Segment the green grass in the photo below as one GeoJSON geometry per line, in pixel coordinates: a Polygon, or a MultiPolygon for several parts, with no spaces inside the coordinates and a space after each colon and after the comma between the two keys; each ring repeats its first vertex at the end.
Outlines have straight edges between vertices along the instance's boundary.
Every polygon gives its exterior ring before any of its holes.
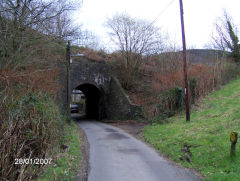
{"type": "Polygon", "coordinates": [[[191,113],[191,122],[187,123],[183,114],[172,117],[168,121],[171,123],[159,125],[161,124],[148,125],[144,128],[143,132],[145,140],[151,144],[164,155],[186,167],[193,168],[197,170],[204,176],[206,180],[228,180],[234,181],[240,180],[240,144],[237,142],[236,149],[236,154],[235,158],[230,158],[230,134],[233,130],[240,133],[240,78],[222,87],[222,89],[212,93],[204,99],[199,108],[191,113]],[[181,151],[184,145],[190,145],[191,158],[189,163],[186,159],[185,152],[181,151]]]}
{"type": "Polygon", "coordinates": [[[77,125],[72,120],[70,123],[66,123],[64,126],[64,137],[61,144],[64,144],[69,146],[69,150],[64,152],[63,151],[59,149],[59,145],[57,145],[52,162],[53,162],[52,165],[48,166],[45,170],[44,175],[37,179],[39,181],[59,180],[64,181],[73,180],[76,173],[81,165],[80,165],[82,157],[80,145],[79,129],[77,125]]]}

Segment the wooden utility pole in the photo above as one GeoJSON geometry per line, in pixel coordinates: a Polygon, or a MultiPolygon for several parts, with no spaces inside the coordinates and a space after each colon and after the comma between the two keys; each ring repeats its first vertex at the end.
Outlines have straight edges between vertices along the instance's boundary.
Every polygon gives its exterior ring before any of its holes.
{"type": "Polygon", "coordinates": [[[67,75],[66,79],[67,77],[67,113],[69,117],[71,113],[70,104],[71,103],[70,100],[71,96],[70,81],[70,61],[71,57],[70,46],[70,42],[69,40],[67,45],[66,52],[66,61],[67,75]]]}
{"type": "Polygon", "coordinates": [[[182,0],[179,0],[180,4],[180,12],[181,20],[182,36],[183,52],[184,70],[184,78],[185,88],[184,92],[185,96],[185,103],[186,117],[186,121],[190,121],[190,117],[189,102],[189,98],[188,94],[189,95],[188,85],[187,68],[186,51],[185,33],[184,25],[183,10],[183,5],[182,0]]]}

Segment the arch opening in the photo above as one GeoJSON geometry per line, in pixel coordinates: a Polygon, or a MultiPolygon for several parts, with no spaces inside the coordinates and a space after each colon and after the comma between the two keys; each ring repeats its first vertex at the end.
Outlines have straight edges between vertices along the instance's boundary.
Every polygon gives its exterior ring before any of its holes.
{"type": "Polygon", "coordinates": [[[103,112],[105,112],[104,107],[104,94],[103,89],[100,88],[100,89],[94,85],[89,83],[85,83],[76,87],[73,92],[82,92],[83,95],[84,93],[84,101],[81,102],[85,104],[82,110],[84,110],[85,116],[88,119],[95,119],[100,120],[104,118],[105,117],[103,112]]]}

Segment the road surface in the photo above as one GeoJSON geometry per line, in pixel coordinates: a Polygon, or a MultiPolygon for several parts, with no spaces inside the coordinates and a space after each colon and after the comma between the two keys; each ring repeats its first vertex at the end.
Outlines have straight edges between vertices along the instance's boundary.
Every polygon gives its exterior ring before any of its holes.
{"type": "Polygon", "coordinates": [[[86,134],[89,144],[89,166],[88,181],[196,181],[200,179],[188,170],[181,168],[166,160],[157,153],[151,148],[144,143],[138,140],[132,136],[120,129],[106,124],[95,121],[79,121],[79,124],[86,134]]]}

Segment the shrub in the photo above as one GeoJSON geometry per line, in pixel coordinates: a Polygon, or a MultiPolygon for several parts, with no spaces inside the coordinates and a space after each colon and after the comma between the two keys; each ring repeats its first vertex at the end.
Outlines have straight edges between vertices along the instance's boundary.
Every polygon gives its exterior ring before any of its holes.
{"type": "Polygon", "coordinates": [[[162,124],[166,123],[166,119],[174,115],[174,111],[170,110],[165,108],[163,102],[159,104],[156,104],[154,107],[154,113],[153,118],[152,118],[148,121],[151,123],[158,123],[162,124]]]}
{"type": "MultiPolygon", "coordinates": [[[[59,130],[61,130],[61,117],[57,107],[52,98],[45,93],[36,90],[32,92],[27,89],[29,88],[21,84],[13,85],[9,85],[5,87],[3,86],[0,91],[0,131],[0,179],[9,180],[31,180],[40,169],[41,165],[22,165],[14,164],[16,158],[47,158],[49,151],[53,146],[59,136],[59,130]]],[[[5,84],[0,82],[2,86],[5,84]]]]}
{"type": "Polygon", "coordinates": [[[240,65],[237,65],[236,67],[236,65],[232,63],[227,63],[229,64],[226,64],[223,71],[223,75],[222,82],[223,84],[228,82],[236,77],[240,75],[240,70],[239,72],[240,65]]]}
{"type": "Polygon", "coordinates": [[[192,77],[190,77],[189,80],[189,86],[191,98],[191,102],[194,103],[195,103],[195,101],[197,97],[197,91],[196,93],[197,89],[197,79],[192,77]]]}
{"type": "Polygon", "coordinates": [[[173,111],[178,110],[182,107],[183,99],[183,95],[182,88],[178,87],[174,88],[172,88],[165,92],[164,95],[163,101],[165,105],[168,109],[173,111]]]}

